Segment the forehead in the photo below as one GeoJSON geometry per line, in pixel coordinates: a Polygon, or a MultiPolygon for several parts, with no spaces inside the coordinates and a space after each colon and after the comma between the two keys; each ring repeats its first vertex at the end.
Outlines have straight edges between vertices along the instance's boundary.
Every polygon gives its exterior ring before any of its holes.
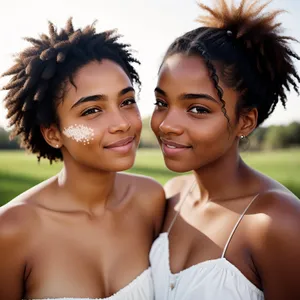
{"type": "Polygon", "coordinates": [[[93,61],[82,67],[77,71],[73,79],[76,86],[78,90],[90,88],[94,89],[96,87],[109,90],[110,89],[117,89],[126,87],[131,85],[130,79],[123,69],[116,63],[109,60],[105,59],[100,62],[98,61],[93,61]]]}
{"type": "Polygon", "coordinates": [[[166,59],[161,68],[159,74],[159,81],[166,81],[170,80],[175,81],[179,83],[184,83],[184,85],[198,85],[204,82],[207,85],[209,85],[211,80],[210,79],[208,70],[204,61],[201,57],[197,56],[188,56],[181,54],[175,54],[166,59]]]}
{"type": "MultiPolygon", "coordinates": [[[[219,100],[219,97],[216,88],[211,77],[210,71],[209,71],[203,58],[195,55],[189,56],[181,54],[175,54],[166,59],[161,68],[159,73],[158,86],[172,96],[175,96],[181,93],[205,93],[219,100]]],[[[220,75],[218,84],[223,91],[223,100],[225,101],[227,106],[234,106],[238,99],[238,93],[232,89],[227,87],[222,81],[220,75]]]]}

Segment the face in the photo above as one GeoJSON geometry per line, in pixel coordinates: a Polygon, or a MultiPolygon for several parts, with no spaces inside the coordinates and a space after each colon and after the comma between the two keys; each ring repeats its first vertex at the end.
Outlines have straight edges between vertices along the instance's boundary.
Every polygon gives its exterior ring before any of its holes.
{"type": "Polygon", "coordinates": [[[162,149],[167,167],[176,172],[184,172],[192,170],[196,170],[215,162],[232,150],[237,148],[238,140],[238,136],[243,134],[241,123],[236,120],[235,108],[237,103],[238,96],[236,92],[228,88],[220,82],[219,84],[224,93],[223,99],[226,103],[226,111],[230,121],[230,130],[228,121],[222,111],[222,104],[218,97],[217,92],[210,77],[204,61],[200,57],[194,56],[185,56],[180,54],[176,54],[166,59],[161,68],[159,75],[157,87],[155,90],[156,106],[152,117],[151,124],[152,129],[155,134],[162,149]]]}
{"type": "Polygon", "coordinates": [[[139,112],[135,99],[135,92],[128,77],[121,67],[112,61],[106,60],[99,62],[91,62],[80,69],[73,78],[76,88],[69,82],[63,100],[59,105],[57,109],[57,113],[60,121],[60,136],[64,160],[71,159],[82,165],[95,169],[106,171],[119,171],[128,169],[133,166],[136,150],[139,143],[142,124],[139,112]]]}

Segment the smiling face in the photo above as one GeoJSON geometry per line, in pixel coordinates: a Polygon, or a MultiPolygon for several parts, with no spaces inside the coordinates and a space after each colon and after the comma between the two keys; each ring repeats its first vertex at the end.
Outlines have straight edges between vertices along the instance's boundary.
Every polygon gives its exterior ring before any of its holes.
{"type": "Polygon", "coordinates": [[[231,128],[229,131],[228,122],[222,111],[222,105],[204,62],[199,56],[185,56],[181,54],[175,54],[166,59],[160,70],[157,87],[155,90],[156,102],[156,107],[151,120],[151,126],[158,140],[163,152],[166,165],[170,169],[177,172],[184,172],[201,168],[210,164],[216,161],[228,153],[237,149],[238,141],[238,136],[244,133],[242,129],[245,125],[243,121],[237,120],[235,110],[238,97],[237,93],[220,82],[219,84],[224,92],[223,98],[226,103],[226,111],[230,121],[231,128]]]}
{"type": "Polygon", "coordinates": [[[87,167],[107,171],[119,171],[128,169],[133,166],[136,150],[139,143],[142,124],[139,112],[135,100],[135,93],[130,80],[127,75],[120,66],[113,62],[108,60],[104,60],[100,62],[91,62],[81,68],[76,73],[73,79],[76,88],[70,83],[68,83],[63,100],[57,107],[57,114],[60,121],[60,139],[64,160],[71,159],[87,167]]]}

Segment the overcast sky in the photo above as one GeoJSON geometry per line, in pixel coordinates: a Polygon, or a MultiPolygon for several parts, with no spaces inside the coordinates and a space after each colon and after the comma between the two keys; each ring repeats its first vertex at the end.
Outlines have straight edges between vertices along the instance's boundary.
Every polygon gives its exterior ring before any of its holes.
{"type": "MultiPolygon", "coordinates": [[[[0,20],[0,38],[1,42],[0,53],[0,73],[3,73],[11,65],[13,60],[12,55],[28,44],[21,39],[26,36],[37,37],[39,33],[47,32],[47,21],[51,20],[58,28],[64,25],[69,16],[73,16],[74,27],[87,25],[98,19],[97,30],[103,30],[117,28],[124,37],[125,41],[129,42],[136,51],[142,65],[138,68],[143,85],[139,105],[143,117],[150,115],[153,109],[154,97],[153,91],[156,81],[158,68],[165,50],[174,38],[198,26],[195,20],[199,12],[196,0],[86,0],[82,1],[58,0],[45,1],[37,0],[12,0],[8,1],[1,1],[0,20]]],[[[300,0],[274,0],[270,7],[284,9],[290,11],[279,18],[286,29],[286,33],[300,39],[300,0]]],[[[276,124],[285,124],[295,120],[300,121],[300,98],[294,93],[290,93],[286,111],[280,104],[265,125],[276,124]]],[[[1,102],[6,92],[0,92],[0,125],[5,124],[5,112],[1,102]]],[[[293,49],[300,55],[300,44],[294,44],[293,49]]],[[[201,0],[201,2],[208,4],[214,0],[201,0]]],[[[1,78],[0,87],[7,81],[1,78]]],[[[300,63],[296,64],[300,73],[300,63]]]]}

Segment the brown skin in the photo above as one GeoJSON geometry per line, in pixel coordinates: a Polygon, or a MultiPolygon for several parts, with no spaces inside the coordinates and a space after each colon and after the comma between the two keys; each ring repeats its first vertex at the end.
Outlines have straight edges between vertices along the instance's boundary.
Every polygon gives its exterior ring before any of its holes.
{"type": "Polygon", "coordinates": [[[151,245],[161,228],[165,200],[163,188],[156,182],[149,178],[115,172],[128,169],[132,166],[139,141],[141,129],[141,122],[138,109],[134,100],[134,91],[129,91],[121,95],[121,91],[132,86],[128,77],[118,65],[108,60],[100,62],[92,62],[81,68],[74,78],[75,87],[69,84],[66,94],[57,111],[60,122],[60,130],[54,125],[47,129],[42,127],[43,135],[48,143],[54,147],[59,144],[64,158],[64,167],[61,173],[24,193],[0,209],[0,299],[13,300],[39,298],[78,297],[102,298],[110,296],[126,286],[149,266],[148,256],[151,245]],[[94,140],[88,145],[74,141],[62,134],[62,129],[76,123],[85,125],[94,129],[95,133],[94,140]],[[131,150],[123,155],[104,147],[127,136],[135,136],[134,143],[131,150]],[[100,94],[104,96],[104,100],[89,101],[70,109],[80,98],[100,94]],[[89,109],[89,115],[81,115],[89,109]]]}
{"type": "Polygon", "coordinates": [[[240,135],[248,136],[255,128],[258,110],[254,109],[237,117],[235,109],[239,98],[238,93],[227,87],[221,80],[220,85],[223,90],[227,114],[230,120],[231,129],[220,107],[222,107],[204,62],[200,57],[177,54],[167,58],[160,71],[156,92],[157,105],[152,117],[151,125],[163,150],[165,162],[168,168],[177,172],[184,172],[193,170],[194,174],[176,177],[167,183],[165,187],[168,200],[168,209],[163,231],[167,231],[176,212],[182,203],[180,214],[170,233],[170,263],[172,272],[176,273],[191,266],[207,260],[220,258],[226,242],[238,218],[255,195],[259,194],[240,224],[231,241],[225,255],[226,259],[234,265],[254,284],[263,291],[266,300],[300,299],[299,283],[300,273],[300,203],[293,194],[277,182],[252,169],[243,162],[238,153],[238,144],[240,135]],[[181,150],[167,149],[167,144],[173,146],[172,142],[186,146],[181,150]],[[183,202],[184,196],[195,180],[198,184],[183,202]],[[206,94],[207,96],[195,96],[195,94],[206,94]],[[214,99],[208,101],[207,97],[214,99]]]}

